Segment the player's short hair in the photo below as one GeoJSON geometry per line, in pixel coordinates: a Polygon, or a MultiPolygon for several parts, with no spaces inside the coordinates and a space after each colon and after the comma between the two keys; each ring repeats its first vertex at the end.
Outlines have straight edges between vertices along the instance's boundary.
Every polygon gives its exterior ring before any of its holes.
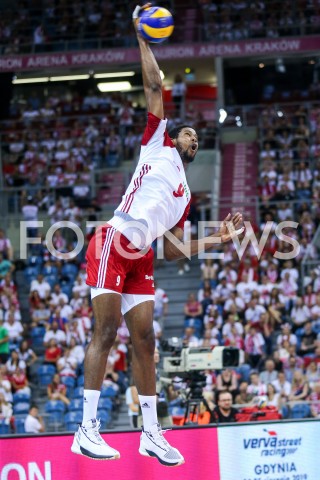
{"type": "Polygon", "coordinates": [[[171,129],[168,133],[170,138],[173,139],[178,139],[176,138],[180,135],[179,134],[183,128],[194,128],[189,125],[185,124],[181,124],[171,129]]]}

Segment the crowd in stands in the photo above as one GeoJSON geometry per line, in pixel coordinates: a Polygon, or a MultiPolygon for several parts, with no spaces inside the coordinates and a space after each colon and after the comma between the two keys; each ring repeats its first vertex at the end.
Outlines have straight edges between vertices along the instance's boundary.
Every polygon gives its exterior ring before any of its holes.
{"type": "Polygon", "coordinates": [[[205,260],[201,265],[201,287],[197,293],[190,293],[184,308],[185,329],[182,339],[183,346],[204,346],[212,348],[218,345],[234,346],[244,350],[244,365],[233,372],[226,370],[217,375],[207,371],[206,398],[213,402],[215,393],[228,390],[237,405],[260,403],[277,408],[285,416],[320,416],[320,273],[317,266],[302,279],[300,272],[302,258],[308,251],[308,259],[313,260],[319,259],[319,249],[311,243],[320,222],[319,183],[319,115],[317,105],[308,110],[301,106],[282,107],[278,110],[271,106],[262,111],[260,123],[260,177],[259,181],[260,209],[260,224],[251,224],[259,242],[265,228],[269,226],[271,234],[268,238],[259,261],[254,249],[248,246],[241,260],[232,245],[223,247],[224,259],[219,261],[211,259],[205,260]],[[277,224],[285,221],[298,222],[298,228],[286,227],[282,231],[298,242],[299,247],[291,257],[280,259],[275,256],[276,252],[288,253],[293,251],[293,244],[288,244],[274,234],[277,224]]]}
{"type": "Polygon", "coordinates": [[[217,1],[203,0],[200,2],[206,27],[206,39],[210,40],[217,39],[225,41],[267,37],[268,38],[275,38],[284,36],[316,34],[319,33],[320,23],[320,15],[319,6],[317,2],[313,0],[308,0],[286,1],[282,2],[276,1],[261,1],[225,0],[217,1]]]}
{"type": "MultiPolygon", "coordinates": [[[[64,42],[68,42],[68,50],[83,49],[92,49],[100,47],[127,47],[135,44],[135,36],[131,24],[131,13],[136,5],[133,1],[107,1],[97,0],[86,3],[75,0],[70,2],[45,0],[36,4],[28,0],[15,2],[14,7],[2,10],[0,26],[0,47],[3,54],[25,53],[32,49],[38,52],[64,50],[64,42]]],[[[274,38],[285,36],[313,34],[319,33],[320,22],[319,4],[314,0],[298,0],[281,2],[277,0],[267,1],[223,0],[212,1],[202,0],[197,3],[185,1],[173,1],[162,2],[161,5],[170,9],[176,20],[172,41],[183,42],[190,38],[195,41],[216,40],[224,41],[263,37],[274,38]],[[187,10],[191,24],[187,28],[179,24],[180,17],[184,18],[187,10]]]]}

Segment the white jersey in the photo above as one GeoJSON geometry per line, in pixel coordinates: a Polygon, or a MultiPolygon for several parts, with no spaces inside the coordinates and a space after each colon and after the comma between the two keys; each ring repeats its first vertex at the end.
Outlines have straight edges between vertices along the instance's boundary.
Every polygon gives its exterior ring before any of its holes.
{"type": "Polygon", "coordinates": [[[191,194],[187,183],[183,164],[180,156],[172,142],[166,130],[167,120],[162,120],[148,112],[148,122],[142,140],[140,158],[135,172],[118,208],[114,211],[114,216],[108,223],[121,232],[139,249],[149,247],[153,241],[175,226],[182,228],[189,212],[191,194]]]}

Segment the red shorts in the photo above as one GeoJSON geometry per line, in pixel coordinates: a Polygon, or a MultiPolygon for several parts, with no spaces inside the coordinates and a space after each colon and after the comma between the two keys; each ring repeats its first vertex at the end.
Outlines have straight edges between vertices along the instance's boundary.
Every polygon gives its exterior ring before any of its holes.
{"type": "Polygon", "coordinates": [[[136,294],[154,295],[153,259],[154,255],[151,246],[146,253],[130,247],[131,243],[127,238],[111,226],[107,224],[98,228],[95,234],[91,239],[89,243],[86,255],[87,265],[87,280],[86,282],[89,286],[108,289],[121,293],[136,294]]]}

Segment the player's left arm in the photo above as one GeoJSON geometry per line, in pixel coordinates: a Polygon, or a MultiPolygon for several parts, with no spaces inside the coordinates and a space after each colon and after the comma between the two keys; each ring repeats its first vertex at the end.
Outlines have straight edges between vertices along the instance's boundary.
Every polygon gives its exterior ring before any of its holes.
{"type": "Polygon", "coordinates": [[[235,215],[228,214],[222,223],[218,232],[203,238],[202,239],[192,240],[188,242],[183,242],[184,230],[179,227],[173,227],[170,231],[170,238],[164,237],[164,255],[166,260],[171,261],[193,256],[205,251],[209,251],[218,248],[221,243],[226,243],[244,232],[242,213],[237,212],[235,215]]]}
{"type": "Polygon", "coordinates": [[[160,69],[148,42],[140,35],[137,27],[139,20],[138,20],[140,11],[151,6],[150,2],[141,7],[137,6],[133,13],[133,22],[136,32],[141,56],[141,60],[143,83],[147,106],[148,111],[160,119],[164,119],[164,111],[162,93],[162,82],[160,74],[160,69]]]}

